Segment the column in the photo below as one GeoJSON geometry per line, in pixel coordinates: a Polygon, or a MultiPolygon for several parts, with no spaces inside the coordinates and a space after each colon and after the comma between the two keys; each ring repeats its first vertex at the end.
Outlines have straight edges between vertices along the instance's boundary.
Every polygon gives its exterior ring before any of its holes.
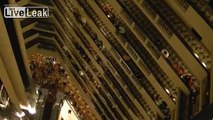
{"type": "Polygon", "coordinates": [[[20,21],[21,20],[17,19],[12,20],[14,21],[14,25],[16,30],[17,35],[20,48],[22,56],[26,70],[28,77],[29,83],[30,81],[30,84],[31,88],[33,84],[31,83],[33,83],[32,80],[32,76],[31,71],[29,66],[29,62],[26,49],[24,40],[21,27],[20,22],[20,21]]]}
{"type": "Polygon", "coordinates": [[[8,75],[4,65],[2,61],[1,56],[0,57],[0,69],[1,67],[0,71],[0,75],[3,85],[4,85],[7,92],[10,98],[10,99],[14,106],[16,111],[19,112],[21,112],[21,110],[19,106],[19,101],[11,83],[8,75]]]}
{"type": "Polygon", "coordinates": [[[22,29],[20,23],[20,19],[13,19],[15,28],[17,35],[20,48],[20,49],[22,56],[26,71],[28,78],[28,80],[30,84],[29,88],[26,89],[27,92],[27,96],[31,106],[34,107],[36,105],[36,101],[35,101],[37,97],[36,91],[35,89],[35,85],[33,81],[31,71],[29,65],[29,60],[27,54],[25,43],[25,41],[23,37],[22,29]]]}
{"type": "Polygon", "coordinates": [[[9,79],[16,94],[19,101],[19,104],[27,107],[29,104],[25,93],[24,86],[22,82],[22,79],[14,56],[10,42],[10,40],[5,26],[2,14],[0,12],[0,34],[0,56],[2,57],[2,61],[5,66],[5,68],[9,77],[9,79]]]}
{"type": "Polygon", "coordinates": [[[213,53],[210,54],[212,54],[211,58],[212,58],[211,62],[211,66],[210,77],[210,94],[209,92],[210,96],[210,104],[212,104],[213,102],[213,53]]]}
{"type": "MultiPolygon", "coordinates": [[[[23,60],[26,70],[28,77],[28,79],[30,83],[30,92],[35,92],[35,87],[32,80],[32,76],[31,71],[29,66],[29,62],[26,49],[25,42],[23,35],[21,26],[20,21],[20,19],[13,19],[15,28],[17,35],[20,48],[20,49],[22,56],[23,60]]],[[[10,5],[11,4],[15,4],[15,0],[9,0],[10,5]]]]}

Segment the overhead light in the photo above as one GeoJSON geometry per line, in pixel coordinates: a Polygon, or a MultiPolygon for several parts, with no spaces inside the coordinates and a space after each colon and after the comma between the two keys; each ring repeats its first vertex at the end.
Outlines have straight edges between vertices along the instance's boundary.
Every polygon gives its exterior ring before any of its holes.
{"type": "Polygon", "coordinates": [[[28,110],[29,106],[21,105],[20,104],[20,108],[26,110],[28,110]]]}
{"type": "Polygon", "coordinates": [[[106,34],[104,30],[102,29],[104,28],[100,28],[101,32],[106,36],[106,34]]]}
{"type": "Polygon", "coordinates": [[[36,112],[36,107],[33,107],[29,106],[28,111],[30,114],[35,114],[36,112]]]}
{"type": "Polygon", "coordinates": [[[199,57],[195,52],[194,54],[198,59],[199,57]]]}
{"type": "MultiPolygon", "coordinates": [[[[6,101],[2,104],[0,104],[0,108],[5,108],[10,104],[8,103],[10,102],[6,101]]],[[[8,100],[9,100],[9,99],[8,98],[8,100]]]]}
{"type": "Polygon", "coordinates": [[[202,64],[205,68],[207,67],[205,63],[203,61],[202,64]]]}
{"type": "Polygon", "coordinates": [[[108,15],[106,16],[109,18],[112,16],[108,15]]]}
{"type": "Polygon", "coordinates": [[[171,100],[176,101],[176,99],[174,98],[171,100]]]}
{"type": "Polygon", "coordinates": [[[84,75],[83,71],[79,71],[79,73],[82,77],[84,75]]]}
{"type": "Polygon", "coordinates": [[[9,120],[6,118],[2,119],[5,120],[9,120]]]}
{"type": "Polygon", "coordinates": [[[39,93],[39,87],[35,87],[35,91],[38,96],[39,93]]]}
{"type": "Polygon", "coordinates": [[[170,57],[169,56],[169,54],[168,50],[164,49],[162,49],[161,52],[164,56],[166,58],[170,57]]]}
{"type": "Polygon", "coordinates": [[[20,105],[20,108],[26,110],[31,114],[35,114],[36,112],[36,108],[35,107],[31,107],[30,103],[28,106],[20,105]]]}
{"type": "Polygon", "coordinates": [[[165,89],[168,94],[170,94],[170,92],[167,88],[165,89]]]}
{"type": "Polygon", "coordinates": [[[20,118],[24,117],[25,115],[26,114],[22,111],[20,112],[16,112],[16,116],[20,118]]]}

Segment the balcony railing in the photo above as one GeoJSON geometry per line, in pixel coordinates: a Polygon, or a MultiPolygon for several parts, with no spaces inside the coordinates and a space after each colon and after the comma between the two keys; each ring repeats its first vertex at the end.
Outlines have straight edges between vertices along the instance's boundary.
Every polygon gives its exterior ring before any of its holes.
{"type": "MultiPolygon", "coordinates": [[[[195,35],[190,29],[177,15],[168,4],[164,1],[163,2],[154,0],[145,0],[158,14],[161,18],[168,26],[177,36],[187,48],[192,54],[200,63],[204,68],[209,69],[210,69],[211,64],[210,54],[206,47],[199,41],[200,38],[195,35]]],[[[197,0],[193,1],[195,2],[197,0]]]]}
{"type": "MultiPolygon", "coordinates": [[[[116,44],[114,40],[113,42],[113,45],[117,45],[114,47],[116,48],[120,48],[118,50],[116,49],[116,50],[123,55],[125,54],[123,53],[120,52],[124,52],[125,51],[121,49],[123,48],[119,47],[119,44],[117,42],[116,44]]],[[[102,29],[106,31],[104,32],[107,33],[106,30],[107,29],[102,29]]],[[[96,20],[96,23],[100,23],[102,22],[97,22],[96,20]]],[[[131,69],[135,71],[135,66],[134,69],[131,69]]],[[[96,14],[91,14],[94,16],[96,14]]],[[[89,30],[87,30],[88,32],[89,32],[89,30]]],[[[91,10],[86,10],[89,11],[91,10]]],[[[99,17],[94,17],[97,18],[99,17]]],[[[91,31],[90,29],[90,33],[91,31]]],[[[116,66],[115,68],[117,68],[116,66]]],[[[104,26],[104,25],[103,24],[103,26],[104,26]]],[[[106,56],[106,55],[105,54],[105,56],[106,56]]],[[[130,64],[129,65],[130,67],[130,64]]]]}
{"type": "Polygon", "coordinates": [[[213,28],[213,10],[208,4],[208,3],[203,0],[184,0],[187,2],[190,4],[191,4],[191,5],[200,15],[206,22],[208,25],[209,23],[209,26],[213,28]]]}

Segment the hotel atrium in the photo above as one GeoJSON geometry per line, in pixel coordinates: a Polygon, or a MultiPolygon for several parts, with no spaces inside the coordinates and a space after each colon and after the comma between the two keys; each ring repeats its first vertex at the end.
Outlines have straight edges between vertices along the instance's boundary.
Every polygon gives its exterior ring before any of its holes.
{"type": "MultiPolygon", "coordinates": [[[[213,0],[0,0],[0,21],[0,120],[213,120],[213,0]],[[32,11],[26,11],[31,15],[36,8],[40,9],[45,8],[48,10],[48,17],[42,18],[7,18],[8,12],[6,7],[33,8],[32,11]]],[[[10,16],[14,9],[11,8],[10,16]]],[[[14,12],[13,16],[19,13],[14,12]]]]}

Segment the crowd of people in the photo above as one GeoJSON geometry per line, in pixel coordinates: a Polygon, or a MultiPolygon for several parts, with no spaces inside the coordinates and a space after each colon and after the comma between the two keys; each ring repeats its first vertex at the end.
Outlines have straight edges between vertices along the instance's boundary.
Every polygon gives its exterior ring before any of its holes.
{"type": "Polygon", "coordinates": [[[56,94],[57,91],[61,91],[65,93],[67,96],[72,102],[74,107],[78,114],[80,118],[91,120],[95,120],[96,118],[92,112],[91,108],[89,106],[85,101],[81,95],[80,95],[79,91],[75,86],[71,79],[68,75],[66,71],[62,66],[60,62],[54,57],[48,56],[42,55],[44,54],[37,53],[37,54],[30,56],[30,68],[32,72],[32,76],[35,82],[36,83],[42,87],[48,89],[51,93],[56,94]]]}
{"type": "MultiPolygon", "coordinates": [[[[116,27],[117,31],[118,32],[122,34],[125,34],[126,32],[125,28],[122,26],[120,24],[117,20],[116,22],[114,15],[111,10],[109,4],[105,4],[103,7],[104,11],[107,15],[107,16],[113,23],[116,27]]],[[[108,68],[105,66],[103,62],[94,50],[92,46],[88,43],[86,44],[85,45],[85,46],[90,52],[97,62],[102,68],[105,71],[103,72],[108,72],[108,68]]],[[[162,113],[163,112],[165,116],[165,120],[169,120],[171,116],[170,113],[169,109],[168,109],[167,105],[164,101],[161,103],[159,103],[159,105],[162,109],[162,113]]],[[[99,41],[100,41],[97,36],[97,34],[89,30],[88,31],[89,33],[97,46],[103,53],[107,54],[106,50],[102,49],[100,46],[99,41]]],[[[92,67],[94,65],[89,62],[88,61],[84,56],[85,56],[82,51],[83,50],[79,48],[81,47],[77,47],[77,48],[79,51],[79,52],[82,56],[88,63],[91,67],[95,73],[97,73],[97,77],[98,76],[98,72],[94,69],[93,68],[95,67],[92,67]]],[[[125,61],[129,61],[131,59],[129,55],[125,54],[122,57],[125,61]]],[[[74,14],[75,16],[79,16],[81,17],[76,17],[78,19],[83,16],[78,15],[80,14],[79,13],[76,9],[74,12],[74,14]]],[[[159,97],[154,99],[156,100],[156,104],[159,100],[159,102],[162,101],[159,97]]],[[[88,28],[84,25],[81,25],[86,28],[88,28]]],[[[76,44],[74,44],[77,46],[80,46],[76,44]]]]}
{"type": "Polygon", "coordinates": [[[164,115],[164,120],[170,120],[171,119],[171,115],[170,111],[166,102],[161,99],[159,95],[154,95],[155,102],[162,111],[162,112],[164,115]]]}
{"type": "Polygon", "coordinates": [[[183,68],[184,67],[176,63],[173,63],[172,66],[176,71],[177,75],[180,76],[180,77],[185,85],[189,88],[191,96],[192,103],[194,103],[196,98],[199,93],[199,85],[197,81],[193,78],[191,74],[186,72],[187,71],[183,68]]]}
{"type": "MultiPolygon", "coordinates": [[[[108,3],[105,3],[103,7],[103,11],[105,12],[107,16],[116,28],[117,32],[118,32],[125,35],[127,33],[125,27],[115,19],[115,14],[114,16],[113,12],[108,3]]],[[[178,69],[180,68],[176,68],[175,64],[178,64],[173,62],[172,67],[179,76],[181,76],[181,79],[184,81],[190,81],[188,82],[187,82],[187,86],[189,86],[190,91],[196,96],[199,92],[199,90],[194,86],[198,86],[197,82],[196,82],[192,79],[188,80],[184,80],[185,74],[184,73],[180,73],[180,74],[178,73],[182,71],[178,69]]],[[[165,120],[170,119],[171,116],[170,115],[169,109],[167,108],[167,104],[160,99],[157,96],[154,98],[156,103],[160,108],[165,116],[165,120]]],[[[91,30],[87,30],[88,28],[86,19],[82,16],[80,14],[78,10],[76,9],[73,10],[74,15],[77,19],[87,31],[88,32],[91,30]]],[[[103,43],[98,39],[97,34],[96,34],[92,32],[91,33],[90,35],[100,50],[103,46],[103,43]]],[[[86,62],[90,63],[90,59],[89,58],[83,49],[77,44],[75,44],[75,45],[78,50],[80,54],[86,61],[86,62]]],[[[102,66],[102,61],[100,60],[98,60],[98,56],[91,46],[87,44],[86,43],[86,48],[87,48],[98,63],[102,66]]],[[[169,56],[170,55],[168,50],[163,48],[161,52],[165,58],[168,58],[169,56]]],[[[172,93],[170,91],[170,96],[174,102],[175,100],[176,94],[177,94],[175,90],[173,95],[173,90],[172,93]]],[[[130,56],[126,55],[123,55],[122,57],[125,61],[129,61],[130,60],[130,56]]],[[[196,97],[192,97],[193,100],[196,97]]],[[[102,52],[104,51],[102,50],[101,50],[102,52]]],[[[89,64],[90,65],[92,66],[93,65],[89,64]]],[[[165,84],[167,84],[166,82],[165,84]]]]}
{"type": "MultiPolygon", "coordinates": [[[[179,65],[177,62],[173,61],[169,61],[171,65],[172,68],[174,69],[178,76],[180,76],[183,81],[189,89],[192,97],[191,98],[194,103],[197,96],[199,93],[199,87],[198,83],[194,78],[193,80],[192,75],[187,74],[185,68],[182,67],[184,66],[179,65]]],[[[119,23],[114,14],[112,9],[108,3],[107,3],[103,5],[103,8],[102,8],[106,15],[109,19],[114,25],[118,31],[119,33],[123,34],[127,33],[126,32],[125,28],[120,24],[122,23],[119,23]]],[[[167,58],[170,56],[169,51],[166,49],[162,49],[161,52],[164,57],[167,58]]],[[[127,56],[123,56],[124,60],[128,60],[128,57],[127,56]]]]}

